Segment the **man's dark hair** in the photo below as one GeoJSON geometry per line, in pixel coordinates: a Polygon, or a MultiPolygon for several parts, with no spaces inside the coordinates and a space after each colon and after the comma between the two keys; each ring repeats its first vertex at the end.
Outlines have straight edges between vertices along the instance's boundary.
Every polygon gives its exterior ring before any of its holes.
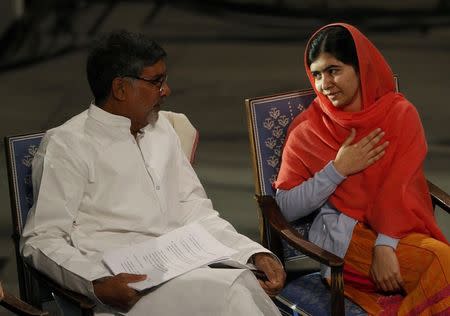
{"type": "Polygon", "coordinates": [[[348,30],[341,26],[331,26],[319,31],[310,42],[307,54],[307,61],[308,67],[318,58],[321,53],[329,53],[337,59],[345,64],[353,66],[355,71],[359,71],[359,64],[356,49],[353,38],[348,30]]]}
{"type": "Polygon", "coordinates": [[[124,30],[120,30],[108,34],[101,37],[94,42],[89,53],[86,66],[88,81],[92,92],[95,98],[95,104],[99,106],[103,105],[110,93],[112,82],[114,78],[128,75],[131,76],[139,76],[144,67],[151,66],[166,56],[166,52],[155,42],[143,34],[129,32],[124,30]]]}

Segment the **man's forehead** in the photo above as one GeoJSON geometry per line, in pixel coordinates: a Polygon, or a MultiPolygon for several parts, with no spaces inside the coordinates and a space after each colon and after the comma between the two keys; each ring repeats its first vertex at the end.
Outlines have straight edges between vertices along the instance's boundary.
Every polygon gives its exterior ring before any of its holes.
{"type": "Polygon", "coordinates": [[[144,75],[154,77],[166,74],[166,65],[163,59],[160,60],[154,64],[149,66],[145,66],[142,71],[142,75],[144,75]]]}

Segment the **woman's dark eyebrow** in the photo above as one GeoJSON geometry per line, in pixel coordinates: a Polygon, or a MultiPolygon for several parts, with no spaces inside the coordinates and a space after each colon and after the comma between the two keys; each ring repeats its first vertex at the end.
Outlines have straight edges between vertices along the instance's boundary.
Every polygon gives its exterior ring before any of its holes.
{"type": "Polygon", "coordinates": [[[332,68],[338,68],[341,66],[333,64],[326,67],[327,68],[320,70],[316,70],[310,72],[312,73],[316,73],[325,72],[331,69],[332,68]]]}
{"type": "Polygon", "coordinates": [[[330,65],[326,67],[323,71],[327,71],[333,68],[339,68],[339,65],[333,65],[335,64],[331,65],[330,65]]]}

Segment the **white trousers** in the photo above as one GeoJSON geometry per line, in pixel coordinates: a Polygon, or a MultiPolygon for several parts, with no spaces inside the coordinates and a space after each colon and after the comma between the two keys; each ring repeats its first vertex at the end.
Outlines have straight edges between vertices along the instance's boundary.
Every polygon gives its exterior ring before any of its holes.
{"type": "MultiPolygon", "coordinates": [[[[269,296],[265,293],[252,273],[248,270],[234,269],[212,269],[208,267],[197,269],[171,280],[158,287],[140,299],[136,304],[126,315],[133,316],[149,315],[154,316],[174,316],[178,315],[195,316],[240,316],[281,315],[269,296]]],[[[96,315],[111,315],[116,314],[97,306],[96,315]]]]}

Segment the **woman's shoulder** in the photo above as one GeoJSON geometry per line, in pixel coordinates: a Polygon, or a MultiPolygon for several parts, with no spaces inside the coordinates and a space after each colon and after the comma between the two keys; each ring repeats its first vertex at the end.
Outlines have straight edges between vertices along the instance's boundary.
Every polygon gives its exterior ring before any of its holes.
{"type": "Polygon", "coordinates": [[[397,93],[394,99],[394,101],[390,111],[388,112],[392,115],[398,116],[400,120],[411,119],[420,119],[418,111],[414,104],[401,94],[397,93]]]}
{"type": "Polygon", "coordinates": [[[393,131],[398,131],[396,132],[398,135],[407,134],[414,134],[413,130],[414,131],[418,131],[423,129],[421,119],[418,111],[416,107],[408,100],[402,95],[398,94],[395,99],[393,104],[390,108],[386,114],[385,118],[385,122],[388,128],[393,131]]]}
{"type": "Polygon", "coordinates": [[[313,121],[317,118],[319,118],[321,114],[321,110],[320,106],[316,100],[314,100],[305,110],[296,116],[290,124],[288,130],[288,134],[301,131],[313,121]]]}

